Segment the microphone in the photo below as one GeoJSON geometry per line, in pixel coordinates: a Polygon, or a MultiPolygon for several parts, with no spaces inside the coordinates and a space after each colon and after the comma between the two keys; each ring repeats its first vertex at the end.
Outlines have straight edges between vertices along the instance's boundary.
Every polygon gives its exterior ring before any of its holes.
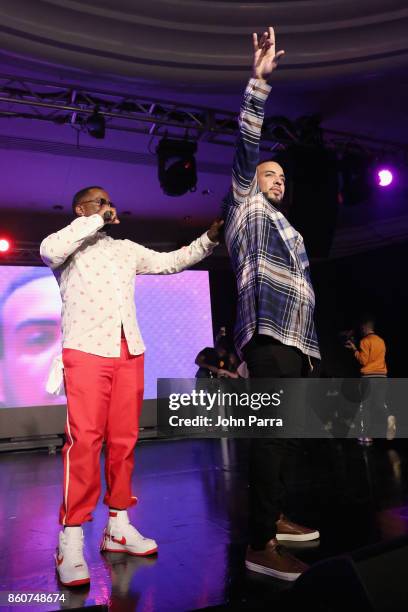
{"type": "Polygon", "coordinates": [[[103,220],[106,222],[109,222],[112,218],[112,212],[110,211],[106,211],[103,216],[103,220]]]}

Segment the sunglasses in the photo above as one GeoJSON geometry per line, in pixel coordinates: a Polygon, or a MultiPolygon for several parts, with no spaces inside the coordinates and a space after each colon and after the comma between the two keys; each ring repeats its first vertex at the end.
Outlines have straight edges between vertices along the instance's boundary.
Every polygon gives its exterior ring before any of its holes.
{"type": "Polygon", "coordinates": [[[86,201],[82,201],[78,203],[80,204],[94,202],[98,204],[100,206],[108,205],[111,207],[115,207],[114,203],[104,198],[100,198],[96,199],[91,199],[86,201]]]}

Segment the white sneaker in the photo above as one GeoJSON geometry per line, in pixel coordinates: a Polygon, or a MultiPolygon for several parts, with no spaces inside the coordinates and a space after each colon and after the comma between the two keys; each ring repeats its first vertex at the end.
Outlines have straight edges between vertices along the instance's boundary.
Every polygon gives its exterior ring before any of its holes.
{"type": "Polygon", "coordinates": [[[110,512],[108,524],[104,531],[100,548],[101,551],[127,553],[134,556],[145,556],[155,554],[158,549],[157,543],[153,539],[145,538],[130,524],[126,510],[110,512]]]}
{"type": "Polygon", "coordinates": [[[65,586],[76,586],[89,584],[90,580],[89,572],[87,564],[83,556],[84,535],[81,527],[72,527],[60,532],[59,537],[59,543],[55,555],[56,569],[58,573],[60,582],[65,586]]]}

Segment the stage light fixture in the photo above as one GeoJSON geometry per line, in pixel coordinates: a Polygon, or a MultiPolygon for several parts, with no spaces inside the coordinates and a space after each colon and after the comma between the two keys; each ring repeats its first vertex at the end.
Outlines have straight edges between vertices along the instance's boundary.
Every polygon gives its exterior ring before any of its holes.
{"type": "Polygon", "coordinates": [[[382,167],[384,168],[380,168],[377,172],[377,185],[381,187],[387,187],[391,185],[393,181],[394,177],[392,171],[388,168],[382,167]]]}
{"type": "Polygon", "coordinates": [[[193,193],[196,189],[197,180],[196,163],[194,155],[197,150],[197,143],[186,140],[178,140],[163,138],[159,143],[156,149],[158,160],[158,176],[161,187],[165,194],[171,196],[180,196],[189,191],[193,193]]]}
{"type": "Polygon", "coordinates": [[[100,113],[98,107],[96,107],[93,113],[86,121],[85,125],[88,132],[92,137],[99,139],[103,139],[105,136],[105,127],[106,125],[104,116],[100,113]]]}
{"type": "Polygon", "coordinates": [[[0,253],[7,253],[10,249],[11,245],[9,240],[5,238],[0,238],[0,253]]]}

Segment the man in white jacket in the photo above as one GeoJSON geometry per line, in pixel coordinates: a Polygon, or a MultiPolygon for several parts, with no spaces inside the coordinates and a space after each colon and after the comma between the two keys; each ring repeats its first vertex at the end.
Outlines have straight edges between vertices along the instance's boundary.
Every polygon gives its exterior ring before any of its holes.
{"type": "Polygon", "coordinates": [[[137,323],[134,299],[135,274],[169,274],[178,272],[195,264],[211,253],[218,240],[222,221],[214,221],[209,230],[188,246],[169,253],[156,252],[129,240],[116,240],[101,231],[104,225],[120,223],[116,211],[105,190],[100,187],[88,187],[78,192],[73,198],[73,208],[76,218],[71,224],[42,240],[40,251],[44,263],[52,269],[59,285],[62,301],[62,320],[64,380],[67,402],[66,442],[63,449],[64,476],[63,497],[59,519],[64,528],[60,533],[55,559],[60,581],[65,585],[72,586],[90,583],[89,571],[83,555],[83,523],[90,520],[101,491],[99,460],[103,440],[106,444],[105,461],[106,494],[103,501],[109,508],[109,519],[103,535],[101,549],[113,552],[126,552],[132,555],[149,555],[157,552],[157,544],[153,539],[145,538],[129,523],[127,509],[138,501],[131,491],[134,447],[137,441],[139,417],[143,398],[143,355],[145,348],[137,323]]]}

